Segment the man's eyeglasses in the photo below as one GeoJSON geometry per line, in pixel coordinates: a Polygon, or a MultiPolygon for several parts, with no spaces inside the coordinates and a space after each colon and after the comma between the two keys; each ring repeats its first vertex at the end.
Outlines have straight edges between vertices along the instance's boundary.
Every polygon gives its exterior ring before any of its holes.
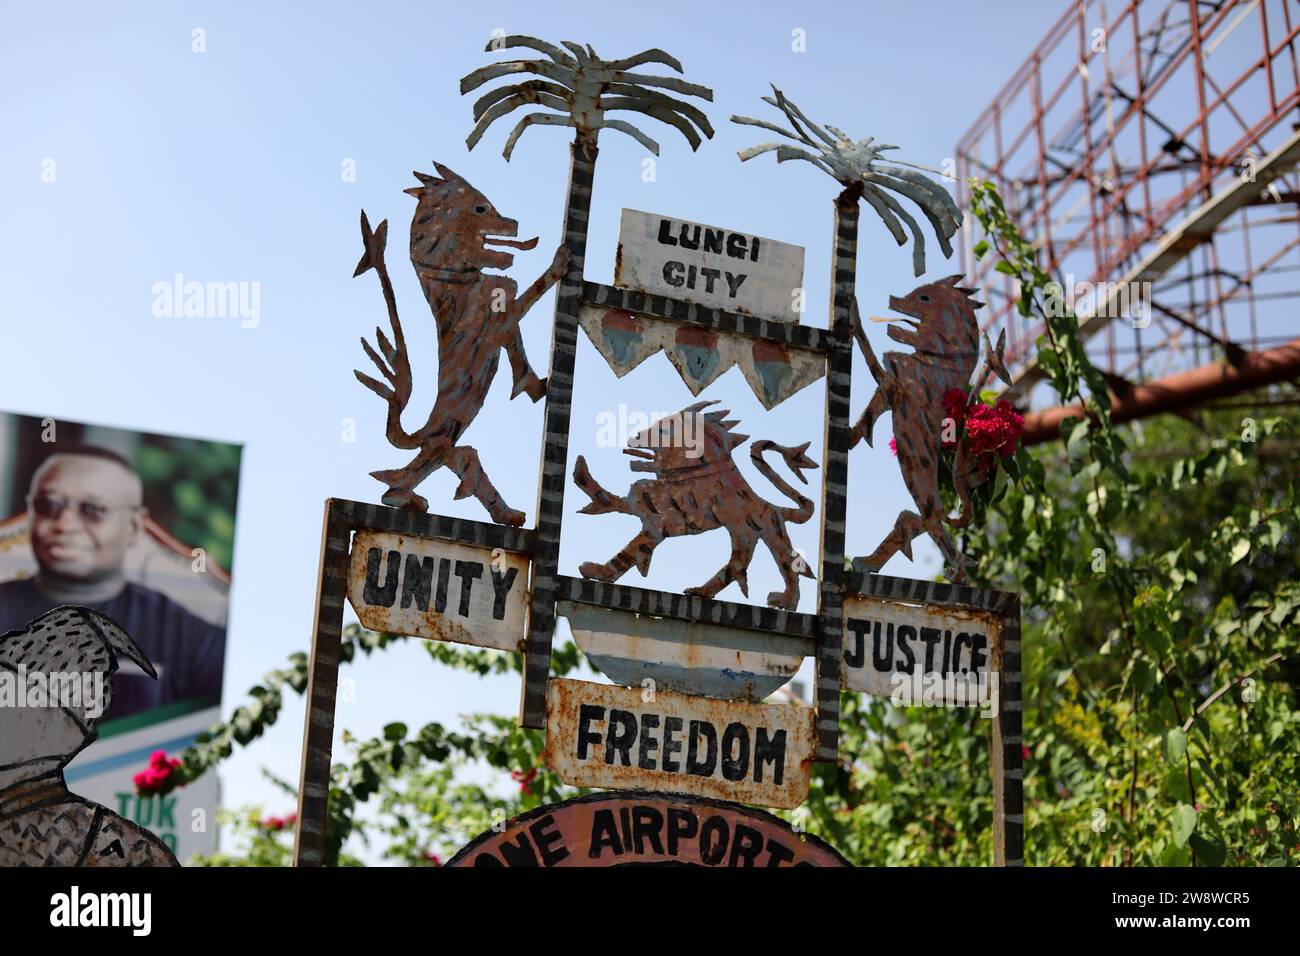
{"type": "Polygon", "coordinates": [[[57,520],[68,507],[75,506],[77,514],[85,521],[92,524],[97,524],[105,520],[110,513],[117,511],[136,511],[138,506],[120,506],[107,505],[89,501],[77,501],[44,495],[28,498],[29,507],[36,516],[45,519],[57,520]]]}

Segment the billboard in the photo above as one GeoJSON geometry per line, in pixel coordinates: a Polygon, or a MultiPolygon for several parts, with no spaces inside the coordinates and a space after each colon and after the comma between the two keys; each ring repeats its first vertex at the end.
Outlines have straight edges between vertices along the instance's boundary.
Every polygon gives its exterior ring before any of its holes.
{"type": "Polygon", "coordinates": [[[214,773],[169,796],[138,797],[132,780],[157,749],[173,755],[219,718],[221,699],[241,448],[236,445],[0,412],[0,634],[18,629],[60,604],[89,607],[110,617],[130,635],[156,670],[157,680],[127,660],[114,677],[111,703],[100,719],[98,737],[68,765],[64,776],[70,789],[153,831],[183,862],[194,853],[216,850],[218,783],[214,773]]]}

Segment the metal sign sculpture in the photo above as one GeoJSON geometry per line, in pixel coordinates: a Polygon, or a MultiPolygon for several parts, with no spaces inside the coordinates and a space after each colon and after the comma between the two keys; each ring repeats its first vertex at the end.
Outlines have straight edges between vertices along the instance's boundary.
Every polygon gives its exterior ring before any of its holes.
{"type": "Polygon", "coordinates": [[[64,778],[65,766],[98,736],[98,722],[111,703],[112,679],[122,657],[157,680],[157,671],[129,636],[110,618],[90,609],[65,606],[49,611],[20,630],[0,636],[0,866],[178,866],[173,853],[157,836],[106,808],[68,791],[64,778]]]}
{"type": "MultiPolygon", "coordinates": [[[[961,317],[943,317],[893,337],[918,346],[918,356],[867,358],[881,389],[855,430],[849,415],[853,338],[863,336],[854,301],[858,202],[868,202],[901,244],[912,229],[917,272],[925,261],[921,230],[890,192],[918,202],[946,252],[961,215],[940,185],[880,157],[885,148],[813,124],[777,90],[773,100],[794,129],[733,117],[799,141],[800,147],[768,143],[739,154],[808,160],[837,178],[835,280],[829,329],[805,326],[765,307],[759,315],[700,301],[699,282],[736,293],[757,274],[665,253],[698,245],[754,267],[775,242],[690,222],[640,214],[654,255],[627,241],[617,279],[641,289],[587,282],[583,272],[598,132],[623,131],[657,154],[658,144],[610,111],[640,112],[677,128],[695,148],[713,130],[700,110],[659,90],[712,99],[708,88],[631,69],[649,63],[682,66],[660,49],[608,62],[581,45],[511,35],[492,40],[489,51],[522,46],[545,56],[490,64],[461,80],[463,94],[497,78],[526,72],[537,78],[496,88],[478,99],[467,145],[473,149],[492,122],[529,103],[548,109],[523,116],[505,140],[505,159],[531,124],[574,128],[562,247],[548,272],[517,298],[512,280],[482,272],[511,265],[511,253],[486,247],[531,248],[481,194],[445,167],[410,192],[421,200],[412,227],[412,260],[440,326],[439,400],[425,428],[408,433],[398,421],[411,392],[409,363],[383,258],[386,222],[373,232],[362,215],[366,251],[357,273],[376,268],[389,310],[393,341],[377,330],[378,349],[364,345],[385,382],[357,373],[389,406],[389,441],[420,452],[406,468],[374,474],[389,485],[384,506],[328,500],[309,677],[296,862],[322,863],[343,605],[350,600],[364,624],[419,636],[524,652],[520,725],[547,729],[550,762],[563,779],[580,786],[655,787],[671,792],[724,795],[790,808],[806,798],[811,761],[836,761],[841,689],[876,693],[906,676],[946,678],[963,669],[986,688],[1005,675],[994,731],[996,861],[1019,862],[1019,826],[1018,601],[1010,594],[887,578],[859,559],[850,572],[844,554],[848,451],[887,406],[901,423],[926,363],[950,361],[968,382],[974,359],[928,355],[966,331],[961,317]],[[583,456],[576,459],[571,480],[590,500],[581,513],[636,515],[642,531],[607,563],[582,563],[579,578],[558,574],[578,325],[619,377],[662,348],[694,395],[736,363],[767,409],[815,380],[827,381],[820,507],[796,490],[764,455],[774,451],[798,480],[817,465],[800,446],[753,441],[750,460],[792,503],[781,507],[758,497],[738,469],[732,453],[748,438],[708,399],[653,423],[629,441],[632,470],[652,474],[618,496],[596,483],[583,456]],[[536,528],[499,499],[472,448],[456,445],[481,406],[502,348],[511,360],[516,392],[546,400],[536,528]],[[614,583],[633,566],[646,573],[656,547],[667,538],[718,529],[731,535],[731,558],[709,581],[680,595],[614,583]],[[431,515],[414,488],[430,471],[445,464],[462,476],[455,497],[477,496],[495,524],[431,515]],[[557,286],[549,374],[545,382],[530,370],[518,338],[519,319],[551,283],[557,286]],[[549,679],[556,617],[568,619],[576,642],[614,686],[549,679]],[[765,606],[716,599],[733,582],[748,597],[747,570],[760,540],[772,552],[784,580],[765,606]],[[763,703],[810,655],[816,657],[815,707],[763,703]],[[786,525],[810,520],[820,519],[819,573],[814,574],[791,543],[786,525]],[[797,611],[800,576],[817,580],[816,614],[797,611]],[[505,288],[506,314],[482,311],[480,300],[505,288]],[[655,262],[663,284],[636,271],[638,255],[655,262]]],[[[569,859],[544,815],[473,856],[474,865],[569,859]]],[[[760,278],[782,293],[803,274],[778,267],[760,278]]],[[[675,826],[689,823],[672,809],[689,798],[653,795],[675,826]]],[[[942,286],[969,311],[969,300],[949,281],[942,286]]],[[[713,841],[700,847],[707,865],[716,862],[713,841]]],[[[913,417],[919,431],[931,420],[919,406],[913,417]]],[[[636,811],[648,827],[653,807],[636,811]]]]}
{"type": "Polygon", "coordinates": [[[518,325],[530,308],[565,273],[570,251],[560,246],[549,269],[516,298],[517,284],[510,278],[481,271],[486,268],[509,268],[514,255],[489,245],[531,250],[538,240],[517,241],[518,222],[500,215],[490,201],[455,172],[435,162],[440,178],[416,172],[421,185],[405,191],[419,200],[411,224],[410,258],[437,324],[439,348],[438,398],[424,426],[409,433],[400,421],[412,393],[412,376],[407,349],[384,257],[388,221],[372,231],[363,211],[361,221],[365,250],[353,277],[375,268],[379,276],[393,335],[392,342],[376,327],[380,356],[363,337],[363,348],[388,384],[357,371],[356,378],[388,403],[386,434],[391,444],[403,450],[418,449],[415,459],[401,468],[370,473],[389,487],[380,500],[391,506],[427,512],[428,502],[413,489],[434,471],[446,465],[462,478],[454,498],[477,497],[495,522],[519,527],[526,515],[507,506],[483,470],[475,448],[456,444],[481,410],[504,350],[510,360],[514,386],[511,398],[523,391],[535,402],[545,394],[546,384],[529,367],[518,325]]]}
{"type": "Polygon", "coordinates": [[[687,594],[711,598],[734,580],[748,597],[747,570],[759,541],[766,545],[783,574],[785,590],[768,594],[768,605],[794,611],[798,601],[798,575],[814,576],[792,546],[785,524],[807,522],[813,515],[814,503],[787,483],[761,456],[775,450],[799,480],[806,483],[802,470],[818,467],[805,453],[810,443],[791,448],[764,439],[751,445],[751,459],[759,472],[796,503],[794,507],[777,507],[757,495],[732,460],[733,450],[750,437],[730,430],[739,422],[727,419],[730,411],[704,411],[716,402],[701,402],[656,422],[630,438],[626,454],[642,459],[631,464],[632,471],[652,472],[656,477],[635,482],[624,497],[610,494],[593,479],[583,456],[578,457],[573,476],[575,484],[592,500],[579,513],[592,514],[625,513],[642,519],[642,531],[607,563],[585,562],[579,569],[584,578],[614,582],[633,566],[646,576],[655,548],[666,538],[725,528],[731,536],[730,561],[703,585],[686,589],[687,594]]]}

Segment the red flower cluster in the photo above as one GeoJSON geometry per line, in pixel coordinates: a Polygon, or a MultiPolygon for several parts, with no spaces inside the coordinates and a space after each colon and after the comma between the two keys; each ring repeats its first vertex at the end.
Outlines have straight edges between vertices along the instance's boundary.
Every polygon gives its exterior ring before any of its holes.
{"type": "Polygon", "coordinates": [[[264,829],[271,831],[279,831],[292,826],[296,823],[296,813],[290,813],[286,817],[272,816],[261,821],[260,826],[264,829]]]}
{"type": "Polygon", "coordinates": [[[168,759],[164,750],[156,750],[151,754],[148,767],[133,777],[133,782],[139,795],[148,796],[170,792],[174,787],[173,775],[181,765],[180,759],[168,759]]]}
{"type": "MultiPolygon", "coordinates": [[[[999,400],[996,406],[989,406],[980,401],[975,402],[966,416],[967,395],[963,390],[953,388],[944,393],[942,401],[947,416],[960,424],[965,420],[964,429],[973,455],[987,468],[994,464],[996,455],[1006,458],[1013,455],[1023,432],[1024,419],[1007,400],[999,400]]],[[[944,442],[943,448],[952,450],[956,447],[956,442],[944,442]]]]}
{"type": "Polygon", "coordinates": [[[1024,419],[1007,400],[999,400],[995,408],[978,402],[974,407],[966,424],[966,433],[970,441],[972,451],[982,460],[988,461],[995,453],[1006,459],[1013,455],[1024,429],[1024,419]]]}
{"type": "Polygon", "coordinates": [[[510,772],[512,779],[519,783],[521,794],[530,795],[534,793],[532,785],[537,773],[537,767],[532,767],[527,772],[515,771],[510,772]]]}
{"type": "Polygon", "coordinates": [[[424,860],[433,866],[443,866],[442,861],[439,855],[432,851],[426,851],[424,855],[424,860]]]}

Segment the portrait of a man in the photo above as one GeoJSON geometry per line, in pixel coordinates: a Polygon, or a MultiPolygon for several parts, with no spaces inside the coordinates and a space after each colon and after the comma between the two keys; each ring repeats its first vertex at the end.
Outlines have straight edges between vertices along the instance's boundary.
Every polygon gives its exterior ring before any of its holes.
{"type": "Polygon", "coordinates": [[[147,515],[142,481],[128,460],[113,451],[89,445],[58,448],[35,468],[26,498],[31,547],[38,570],[33,576],[0,584],[0,633],[22,628],[33,619],[61,605],[77,605],[103,613],[129,633],[157,669],[157,681],[127,664],[117,678],[110,720],[181,702],[216,702],[220,697],[225,643],[225,630],[194,614],[164,594],[127,578],[126,554],[142,533],[147,515]]]}

